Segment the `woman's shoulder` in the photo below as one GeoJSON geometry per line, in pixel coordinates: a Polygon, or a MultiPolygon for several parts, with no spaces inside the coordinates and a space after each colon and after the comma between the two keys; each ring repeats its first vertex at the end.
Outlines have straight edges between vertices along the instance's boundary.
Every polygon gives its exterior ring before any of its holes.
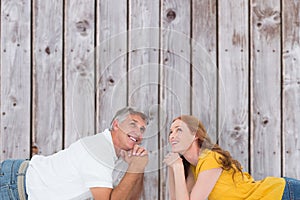
{"type": "Polygon", "coordinates": [[[213,158],[217,160],[221,157],[223,156],[219,153],[215,151],[213,151],[209,149],[204,149],[201,153],[199,157],[199,160],[203,160],[213,158]]]}
{"type": "Polygon", "coordinates": [[[196,167],[195,168],[195,173],[197,176],[200,172],[211,169],[218,168],[222,167],[219,161],[218,161],[220,156],[221,156],[220,154],[216,152],[209,149],[206,149],[202,151],[199,157],[199,159],[196,167]]]}
{"type": "Polygon", "coordinates": [[[203,165],[205,163],[209,163],[211,165],[216,166],[220,166],[219,160],[222,155],[217,152],[207,149],[206,149],[200,154],[198,162],[198,165],[203,165]]]}

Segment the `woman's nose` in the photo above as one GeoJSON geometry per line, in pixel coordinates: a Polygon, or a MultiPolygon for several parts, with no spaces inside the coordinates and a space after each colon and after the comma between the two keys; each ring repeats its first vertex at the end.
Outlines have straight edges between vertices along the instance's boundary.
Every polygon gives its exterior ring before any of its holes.
{"type": "Polygon", "coordinates": [[[169,136],[169,140],[176,138],[175,137],[174,133],[171,133],[169,136]]]}

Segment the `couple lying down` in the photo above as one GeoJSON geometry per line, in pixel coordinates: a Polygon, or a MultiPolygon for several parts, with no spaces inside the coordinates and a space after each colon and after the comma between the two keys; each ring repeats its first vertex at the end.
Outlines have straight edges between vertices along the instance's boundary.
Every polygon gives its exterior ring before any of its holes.
{"type": "MultiPolygon", "coordinates": [[[[1,164],[0,173],[0,200],[66,200],[89,199],[102,200],[117,199],[128,199],[132,200],[139,199],[143,190],[143,181],[145,169],[148,162],[148,151],[140,145],[148,122],[147,115],[131,107],[125,107],[117,112],[113,118],[109,128],[100,133],[80,139],[69,147],[50,156],[34,155],[31,160],[17,159],[4,160],[1,164]],[[128,164],[118,184],[114,184],[113,175],[116,169],[116,164],[120,157],[128,164]]],[[[212,200],[216,199],[231,200],[253,200],[257,199],[276,200],[300,199],[300,181],[292,178],[267,177],[262,180],[256,181],[247,173],[242,171],[240,163],[232,158],[229,152],[225,151],[217,145],[212,143],[202,123],[195,117],[188,115],[183,115],[174,119],[171,125],[169,135],[169,142],[173,151],[165,156],[164,163],[168,166],[169,180],[169,195],[171,200],[185,200],[192,199],[196,200],[207,199],[212,200]]]]}

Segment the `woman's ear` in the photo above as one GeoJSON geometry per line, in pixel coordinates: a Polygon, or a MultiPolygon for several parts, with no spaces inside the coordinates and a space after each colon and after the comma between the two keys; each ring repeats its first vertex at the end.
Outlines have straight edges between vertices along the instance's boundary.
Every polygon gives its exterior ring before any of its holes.
{"type": "Polygon", "coordinates": [[[196,132],[192,133],[194,134],[194,141],[200,139],[198,138],[200,137],[196,136],[196,132]]]}

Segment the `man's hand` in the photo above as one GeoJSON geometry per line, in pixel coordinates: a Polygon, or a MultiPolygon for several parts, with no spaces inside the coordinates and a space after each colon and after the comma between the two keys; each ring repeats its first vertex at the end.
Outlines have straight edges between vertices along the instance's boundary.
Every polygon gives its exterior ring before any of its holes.
{"type": "Polygon", "coordinates": [[[145,168],[148,163],[148,153],[146,149],[138,145],[135,145],[133,149],[129,151],[121,151],[121,156],[124,160],[124,161],[128,163],[129,166],[127,171],[133,173],[143,173],[145,168]]]}

